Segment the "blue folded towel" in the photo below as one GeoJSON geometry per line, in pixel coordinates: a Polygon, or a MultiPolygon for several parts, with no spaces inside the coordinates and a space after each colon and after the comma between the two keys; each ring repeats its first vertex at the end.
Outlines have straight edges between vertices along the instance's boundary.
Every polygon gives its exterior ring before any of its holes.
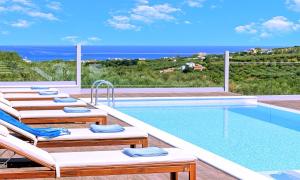
{"type": "Polygon", "coordinates": [[[48,127],[50,128],[34,128],[34,130],[39,132],[40,136],[46,138],[50,139],[56,137],[66,135],[70,135],[71,133],[68,129],[64,128],[54,128],[48,127]]]}
{"type": "Polygon", "coordinates": [[[42,95],[57,95],[58,93],[58,91],[39,91],[39,94],[42,95]]]}
{"type": "Polygon", "coordinates": [[[125,130],[122,126],[116,124],[114,125],[101,125],[91,124],[90,126],[90,130],[95,133],[112,133],[121,132],[125,130]]]}
{"type": "Polygon", "coordinates": [[[156,147],[150,147],[146,148],[124,148],[122,152],[127,155],[131,157],[151,157],[160,156],[164,156],[168,155],[168,152],[163,149],[156,147]]]}
{"type": "Polygon", "coordinates": [[[77,102],[77,99],[73,98],[69,98],[71,97],[67,98],[54,98],[54,102],[59,103],[68,103],[77,102]]]}
{"type": "Polygon", "coordinates": [[[46,90],[50,88],[48,87],[44,87],[36,86],[32,86],[31,89],[34,90],[46,90]]]}
{"type": "Polygon", "coordinates": [[[7,122],[8,123],[21,129],[38,137],[41,137],[48,138],[48,139],[64,135],[66,135],[70,134],[70,131],[68,129],[60,128],[34,128],[23,123],[17,120],[5,112],[1,110],[0,111],[0,116],[2,120],[7,122]]]}
{"type": "Polygon", "coordinates": [[[67,113],[86,113],[92,111],[90,109],[83,107],[64,107],[63,111],[67,113]]]}

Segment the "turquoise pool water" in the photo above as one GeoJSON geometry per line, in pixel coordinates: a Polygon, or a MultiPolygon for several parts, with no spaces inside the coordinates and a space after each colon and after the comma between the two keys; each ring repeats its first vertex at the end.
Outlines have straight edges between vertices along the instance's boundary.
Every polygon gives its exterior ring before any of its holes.
{"type": "Polygon", "coordinates": [[[151,125],[183,139],[198,146],[255,171],[271,171],[300,169],[300,115],[295,113],[280,110],[260,105],[256,106],[182,106],[168,107],[164,106],[142,107],[117,107],[118,110],[141,120],[151,125]]]}

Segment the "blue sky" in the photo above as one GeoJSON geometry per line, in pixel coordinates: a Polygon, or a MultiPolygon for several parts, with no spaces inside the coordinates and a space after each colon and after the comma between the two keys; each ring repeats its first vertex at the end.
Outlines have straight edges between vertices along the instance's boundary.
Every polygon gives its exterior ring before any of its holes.
{"type": "Polygon", "coordinates": [[[0,45],[70,45],[78,43],[93,45],[259,45],[263,46],[270,45],[286,46],[291,45],[300,45],[300,0],[186,0],[69,0],[0,0],[0,45]]]}

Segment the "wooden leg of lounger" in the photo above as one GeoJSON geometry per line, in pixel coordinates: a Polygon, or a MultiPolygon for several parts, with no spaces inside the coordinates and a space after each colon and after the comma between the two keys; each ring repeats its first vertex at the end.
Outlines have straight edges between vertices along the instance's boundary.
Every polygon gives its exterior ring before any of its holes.
{"type": "Polygon", "coordinates": [[[196,180],[196,163],[190,165],[189,174],[189,180],[196,180]]]}
{"type": "Polygon", "coordinates": [[[170,175],[170,180],[178,180],[178,172],[171,172],[170,175]]]}
{"type": "Polygon", "coordinates": [[[95,123],[98,125],[102,124],[100,125],[106,125],[107,123],[107,119],[105,118],[100,119],[98,122],[95,123]]]}
{"type": "Polygon", "coordinates": [[[143,148],[148,147],[148,138],[147,138],[143,140],[142,145],[143,148]]]}

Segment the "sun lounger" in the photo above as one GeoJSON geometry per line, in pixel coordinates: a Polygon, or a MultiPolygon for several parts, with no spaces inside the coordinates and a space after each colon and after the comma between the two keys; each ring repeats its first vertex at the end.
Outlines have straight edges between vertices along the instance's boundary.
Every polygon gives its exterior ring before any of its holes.
{"type": "Polygon", "coordinates": [[[52,100],[57,97],[69,97],[69,95],[65,93],[60,93],[53,95],[41,95],[37,93],[32,94],[28,93],[8,93],[4,94],[0,94],[0,98],[1,97],[9,101],[27,101],[44,100],[52,100]]]}
{"type": "Polygon", "coordinates": [[[107,124],[107,113],[99,109],[90,109],[90,112],[84,113],[67,113],[62,110],[38,110],[22,111],[18,111],[15,109],[5,104],[0,102],[0,109],[16,118],[17,119],[26,124],[42,124],[63,123],[82,123],[93,122],[99,124],[107,124]]]}
{"type": "Polygon", "coordinates": [[[2,98],[0,98],[0,102],[2,102],[17,110],[61,110],[65,107],[67,106],[78,107],[86,107],[87,105],[88,104],[84,102],[80,100],[76,101],[78,102],[64,103],[59,103],[52,101],[54,100],[40,101],[41,100],[35,101],[8,101],[2,98]]]}
{"type": "Polygon", "coordinates": [[[39,147],[70,147],[89,146],[93,146],[116,145],[130,145],[130,147],[136,147],[136,145],[142,145],[142,147],[148,147],[148,134],[141,130],[135,127],[124,127],[125,130],[123,132],[113,133],[93,133],[90,129],[86,128],[67,129],[71,134],[59,136],[54,138],[39,137],[12,124],[7,121],[0,119],[0,124],[21,136],[27,139],[35,145],[39,147]]]}
{"type": "Polygon", "coordinates": [[[7,93],[36,93],[42,90],[53,91],[58,91],[58,89],[54,88],[42,89],[38,89],[38,88],[36,89],[32,88],[34,89],[30,88],[0,88],[0,93],[6,94],[7,93]]]}
{"type": "Polygon", "coordinates": [[[74,152],[70,152],[50,153],[35,146],[21,140],[9,134],[7,130],[0,128],[0,146],[5,149],[12,151],[44,167],[45,168],[29,168],[7,169],[3,171],[0,171],[0,177],[4,179],[45,178],[71,177],[84,176],[99,176],[110,175],[133,174],[165,173],[170,173],[170,179],[174,180],[178,178],[178,172],[189,172],[189,180],[196,180],[196,158],[177,148],[168,148],[164,149],[169,154],[165,156],[149,157],[129,157],[119,150],[111,151],[96,151],[74,152]]]}

